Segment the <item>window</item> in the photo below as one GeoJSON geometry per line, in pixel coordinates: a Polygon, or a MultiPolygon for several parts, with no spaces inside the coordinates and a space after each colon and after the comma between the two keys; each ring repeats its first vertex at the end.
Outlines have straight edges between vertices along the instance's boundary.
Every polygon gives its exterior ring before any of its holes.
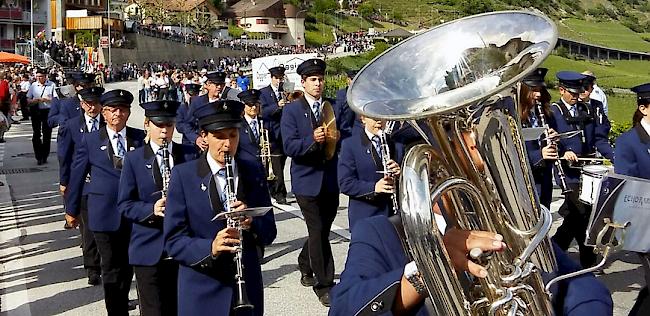
{"type": "Polygon", "coordinates": [[[269,24],[269,23],[268,19],[256,19],[256,24],[269,24]]]}

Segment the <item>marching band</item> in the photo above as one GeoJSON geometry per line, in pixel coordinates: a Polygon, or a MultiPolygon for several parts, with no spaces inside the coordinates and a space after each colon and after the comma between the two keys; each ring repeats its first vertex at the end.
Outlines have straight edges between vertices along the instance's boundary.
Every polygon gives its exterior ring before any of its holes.
{"type": "MultiPolygon", "coordinates": [[[[340,90],[335,101],[324,96],[326,63],[320,59],[307,59],[296,68],[304,93],[286,91],[285,67],[270,67],[270,85],[241,92],[226,86],[224,72],[207,73],[205,84],[186,83],[181,102],[162,100],[142,103],[145,131],[125,126],[134,97],[129,91],[95,88],[93,75],[76,74],[72,80],[78,95],[57,101],[56,111],[50,111],[51,126],[59,125],[58,150],[61,192],[64,196],[66,227],[81,227],[83,261],[90,285],[102,284],[108,315],[128,315],[130,282],[135,273],[141,315],[264,315],[264,290],[261,267],[265,250],[278,235],[271,203],[288,204],[284,175],[285,161],[290,158],[291,189],[306,223],[307,237],[296,261],[302,286],[311,288],[322,305],[330,307],[330,315],[430,315],[436,312],[423,268],[409,251],[408,232],[400,216],[408,183],[400,183],[408,150],[423,143],[422,139],[452,128],[436,121],[440,130],[423,130],[423,122],[391,120],[351,111],[348,87],[340,90]],[[329,234],[338,209],[340,192],[349,196],[348,215],[352,237],[345,267],[337,285],[329,234]],[[183,143],[172,142],[175,129],[183,134],[183,143]]],[[[602,103],[590,97],[596,77],[590,72],[558,71],[560,99],[553,103],[545,82],[547,68],[536,68],[517,83],[519,128],[541,130],[537,137],[525,140],[525,156],[533,183],[534,200],[549,210],[555,181],[565,198],[559,213],[565,218],[549,244],[557,262],[555,272],[539,271],[544,280],[594,266],[598,255],[585,242],[591,208],[580,200],[581,161],[606,159],[614,163],[616,173],[650,180],[650,161],[650,83],[634,87],[638,102],[633,128],[619,137],[614,150],[607,138],[611,126],[602,103]],[[565,254],[574,238],[580,247],[580,264],[575,263],[565,254]]],[[[502,232],[459,227],[443,227],[444,255],[450,258],[453,274],[467,275],[470,280],[490,279],[484,260],[512,251],[502,232]]],[[[613,305],[608,289],[590,273],[564,280],[550,289],[552,310],[558,315],[612,315],[613,305]]],[[[41,81],[40,90],[26,93],[30,102],[46,105],[52,102],[50,88],[41,81]]],[[[456,207],[461,198],[436,200],[432,211],[448,220],[447,208],[456,207]]],[[[640,294],[632,313],[645,316],[650,308],[647,286],[640,294]]],[[[476,135],[459,135],[469,147],[444,149],[471,152],[476,135]]],[[[650,255],[640,252],[647,281],[650,285],[650,255]]],[[[47,153],[37,155],[39,164],[47,160],[47,153]]],[[[350,71],[348,85],[352,83],[358,71],[350,71]]],[[[472,159],[480,171],[480,156],[472,159]]]]}

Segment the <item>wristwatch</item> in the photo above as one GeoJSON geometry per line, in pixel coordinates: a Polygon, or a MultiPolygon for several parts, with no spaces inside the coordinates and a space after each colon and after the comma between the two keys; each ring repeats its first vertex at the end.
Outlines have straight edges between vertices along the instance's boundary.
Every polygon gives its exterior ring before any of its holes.
{"type": "Polygon", "coordinates": [[[411,261],[405,266],[404,271],[404,276],[415,289],[417,293],[421,295],[425,294],[426,290],[425,286],[421,279],[421,275],[414,261],[411,261]]]}

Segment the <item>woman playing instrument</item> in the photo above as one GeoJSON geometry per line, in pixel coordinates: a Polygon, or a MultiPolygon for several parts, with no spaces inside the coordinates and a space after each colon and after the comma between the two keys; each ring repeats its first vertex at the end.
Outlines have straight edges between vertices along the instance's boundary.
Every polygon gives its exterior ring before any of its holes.
{"type": "Polygon", "coordinates": [[[396,199],[395,190],[395,179],[399,178],[400,170],[399,164],[395,161],[400,161],[402,146],[391,141],[384,133],[385,121],[376,120],[369,117],[361,116],[364,128],[356,128],[352,136],[343,141],[338,166],[338,179],[341,192],[349,196],[348,216],[350,232],[354,232],[354,225],[361,219],[377,215],[391,216],[396,210],[391,203],[392,197],[396,199]],[[389,157],[384,157],[385,153],[389,157]],[[384,134],[383,138],[380,134],[384,134]]]}
{"type": "Polygon", "coordinates": [[[236,298],[247,296],[253,308],[250,315],[264,315],[262,275],[255,243],[257,239],[269,245],[275,238],[276,233],[274,217],[272,211],[254,219],[247,217],[240,222],[241,230],[228,225],[226,221],[214,217],[228,209],[243,210],[249,207],[271,206],[265,175],[247,161],[241,159],[236,155],[238,147],[244,106],[240,101],[220,100],[200,105],[195,112],[200,130],[200,136],[207,142],[207,149],[198,159],[176,167],[172,171],[165,213],[164,228],[165,251],[180,263],[178,282],[178,315],[230,315],[238,305],[236,298]],[[241,250],[241,256],[236,265],[233,255],[241,250]],[[245,289],[234,285],[243,279],[246,285],[245,289]],[[243,275],[235,274],[242,267],[243,275]],[[233,185],[229,185],[227,178],[232,179],[233,185]]]}
{"type": "MultiPolygon", "coordinates": [[[[650,180],[650,82],[631,89],[637,94],[637,103],[638,107],[633,118],[633,128],[619,136],[616,141],[615,153],[616,161],[614,165],[616,173],[650,180]]],[[[646,315],[650,314],[650,299],[648,299],[648,285],[650,285],[650,254],[646,253],[645,254],[639,253],[644,269],[646,285],[640,293],[635,304],[629,315],[646,315]]]]}
{"type": "Polygon", "coordinates": [[[172,139],[174,131],[176,114],[179,103],[175,101],[151,101],[140,105],[145,111],[144,125],[147,132],[148,144],[127,153],[125,157],[120,181],[118,197],[118,208],[124,218],[132,222],[132,227],[129,245],[129,263],[133,266],[137,282],[141,315],[176,315],[178,263],[168,256],[163,248],[164,244],[162,228],[165,211],[167,189],[171,170],[176,166],[197,156],[193,146],[174,143],[172,139]]]}
{"type": "Polygon", "coordinates": [[[541,135],[539,140],[532,140],[526,141],[526,150],[531,167],[537,193],[541,204],[549,208],[552,199],[553,181],[553,162],[558,160],[557,146],[554,142],[547,140],[556,134],[555,129],[555,121],[552,116],[550,108],[551,96],[546,87],[544,79],[548,69],[544,68],[538,68],[530,75],[525,78],[520,86],[520,115],[523,128],[545,128],[546,132],[541,135]]]}

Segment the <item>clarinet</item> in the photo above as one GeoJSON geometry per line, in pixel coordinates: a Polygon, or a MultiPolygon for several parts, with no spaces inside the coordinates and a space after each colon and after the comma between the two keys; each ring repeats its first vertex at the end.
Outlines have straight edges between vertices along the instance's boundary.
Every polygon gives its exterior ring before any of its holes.
{"type": "MultiPolygon", "coordinates": [[[[379,130],[378,135],[380,142],[380,152],[382,161],[383,171],[384,175],[387,175],[391,177],[395,180],[389,169],[388,165],[390,160],[390,150],[385,131],[383,130],[379,130]]],[[[391,195],[392,206],[394,212],[398,212],[399,209],[397,197],[396,193],[397,191],[394,184],[393,191],[391,195]]]]}
{"type": "Polygon", "coordinates": [[[168,148],[169,144],[168,144],[167,140],[163,140],[161,147],[162,151],[163,170],[162,171],[162,197],[165,198],[167,197],[168,190],[171,174],[169,154],[168,148]]]}
{"type": "MultiPolygon", "coordinates": [[[[243,230],[241,226],[241,222],[238,216],[227,216],[227,227],[237,229],[239,233],[239,245],[235,248],[237,248],[234,259],[236,270],[235,278],[236,284],[235,294],[236,298],[233,309],[238,310],[253,309],[254,307],[250,302],[247,295],[246,284],[243,275],[243,230]]],[[[226,188],[225,186],[227,204],[225,208],[225,212],[232,212],[231,204],[236,201],[235,186],[232,158],[228,153],[224,153],[225,166],[226,172],[226,188]]]]}
{"type": "MultiPolygon", "coordinates": [[[[566,176],[563,169],[562,165],[559,159],[554,160],[554,166],[559,177],[560,181],[559,185],[562,191],[562,195],[572,191],[568,186],[566,182],[566,176]]],[[[542,103],[540,101],[536,102],[537,109],[539,113],[539,117],[542,127],[545,129],[544,134],[548,142],[552,142],[549,138],[548,140],[550,128],[547,123],[545,119],[545,115],[544,115],[542,103]]]]}

